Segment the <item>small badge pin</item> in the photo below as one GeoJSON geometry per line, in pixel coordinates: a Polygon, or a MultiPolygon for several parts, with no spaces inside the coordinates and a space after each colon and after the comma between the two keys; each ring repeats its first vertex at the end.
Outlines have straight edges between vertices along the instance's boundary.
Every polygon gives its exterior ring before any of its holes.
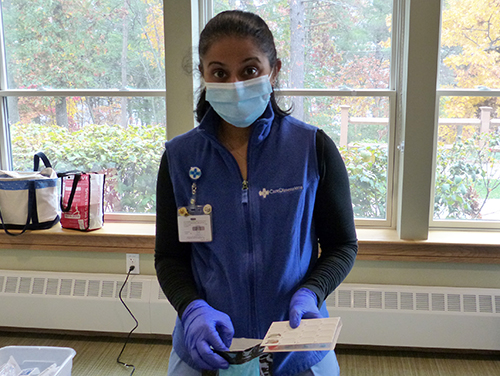
{"type": "Polygon", "coordinates": [[[197,167],[191,167],[189,171],[189,175],[192,180],[196,180],[200,178],[201,174],[201,169],[197,167]]]}
{"type": "Polygon", "coordinates": [[[178,214],[181,216],[189,216],[189,212],[188,211],[185,207],[182,207],[178,209],[178,214]]]}
{"type": "Polygon", "coordinates": [[[206,204],[203,208],[203,210],[204,214],[208,214],[207,215],[211,213],[212,211],[212,206],[210,204],[206,204]]]}

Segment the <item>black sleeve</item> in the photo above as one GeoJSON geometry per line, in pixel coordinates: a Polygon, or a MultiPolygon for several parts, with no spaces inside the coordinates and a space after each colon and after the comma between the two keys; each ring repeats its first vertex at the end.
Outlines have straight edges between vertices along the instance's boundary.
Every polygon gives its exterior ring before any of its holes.
{"type": "Polygon", "coordinates": [[[178,239],[177,206],[175,201],[173,187],[169,173],[168,160],[166,152],[164,152],[160,165],[157,183],[156,232],[155,255],[155,266],[158,280],[163,291],[170,302],[180,317],[189,303],[196,299],[200,299],[195,283],[192,271],[191,262],[191,247],[190,243],[181,243],[178,239]]]}
{"type": "Polygon", "coordinates": [[[341,156],[333,141],[320,129],[316,137],[317,156],[320,172],[320,178],[314,210],[314,220],[321,250],[321,254],[312,270],[311,275],[301,287],[306,287],[315,292],[318,298],[319,307],[327,297],[345,278],[352,268],[357,254],[358,247],[347,172],[341,156]]]}

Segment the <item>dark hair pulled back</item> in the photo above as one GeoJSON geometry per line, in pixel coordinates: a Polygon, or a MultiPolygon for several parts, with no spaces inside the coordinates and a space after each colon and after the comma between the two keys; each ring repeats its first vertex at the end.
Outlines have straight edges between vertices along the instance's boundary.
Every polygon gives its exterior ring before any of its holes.
{"type": "MultiPolygon", "coordinates": [[[[252,38],[256,44],[267,57],[270,63],[271,69],[274,69],[278,60],[273,34],[263,19],[254,13],[237,10],[232,10],[219,13],[207,23],[200,35],[198,50],[200,59],[202,59],[214,43],[224,37],[229,37],[252,38]]],[[[204,87],[200,93],[195,113],[199,123],[210,107],[210,104],[205,100],[206,90],[204,87]]],[[[282,110],[278,105],[273,91],[270,99],[272,107],[276,115],[283,116],[289,115],[289,111],[282,110]]]]}

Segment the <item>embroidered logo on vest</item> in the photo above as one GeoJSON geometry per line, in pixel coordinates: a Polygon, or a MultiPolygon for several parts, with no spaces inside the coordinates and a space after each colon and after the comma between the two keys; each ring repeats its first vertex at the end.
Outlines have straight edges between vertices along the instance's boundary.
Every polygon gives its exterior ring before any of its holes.
{"type": "Polygon", "coordinates": [[[296,187],[287,188],[283,188],[269,189],[269,190],[265,188],[259,191],[259,196],[260,196],[265,199],[268,195],[278,194],[285,193],[289,193],[303,190],[303,186],[294,186],[296,187]]]}

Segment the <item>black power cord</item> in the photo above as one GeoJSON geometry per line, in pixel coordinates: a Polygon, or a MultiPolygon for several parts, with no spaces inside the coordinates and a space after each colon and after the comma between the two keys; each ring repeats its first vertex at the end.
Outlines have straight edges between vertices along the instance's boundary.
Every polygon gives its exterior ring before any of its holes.
{"type": "Polygon", "coordinates": [[[135,324],[134,328],[130,331],[123,346],[121,351],[117,358],[116,362],[128,368],[132,368],[132,373],[131,371],[130,376],[132,376],[134,373],[136,369],[134,365],[123,362],[120,359],[130,338],[132,334],[137,328],[139,324],[137,320],[122,298],[122,292],[130,276],[130,274],[135,268],[136,267],[132,265],[130,267],[125,280],[119,292],[119,298],[121,302],[134,320],[135,324]]]}

